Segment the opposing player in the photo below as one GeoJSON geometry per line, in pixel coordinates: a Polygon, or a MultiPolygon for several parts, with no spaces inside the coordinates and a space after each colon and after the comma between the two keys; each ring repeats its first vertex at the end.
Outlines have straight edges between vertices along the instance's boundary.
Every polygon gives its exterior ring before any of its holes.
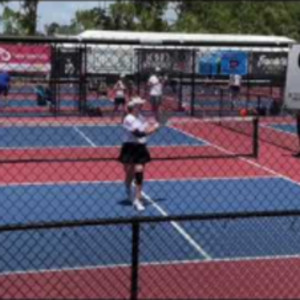
{"type": "Polygon", "coordinates": [[[119,106],[122,106],[122,111],[125,115],[125,108],[126,98],[125,100],[126,86],[124,80],[125,77],[124,74],[121,74],[118,81],[115,83],[114,88],[115,95],[114,104],[114,112],[117,112],[119,108],[119,106]]]}
{"type": "Polygon", "coordinates": [[[154,74],[150,76],[150,77],[147,84],[149,88],[150,100],[152,111],[157,121],[159,121],[160,107],[162,103],[163,85],[163,80],[160,76],[160,69],[158,66],[155,70],[154,74]]]}
{"type": "Polygon", "coordinates": [[[238,95],[239,97],[241,86],[241,82],[242,80],[241,75],[237,74],[231,74],[229,77],[229,81],[230,97],[231,109],[235,108],[237,105],[238,95]]]}
{"type": "Polygon", "coordinates": [[[10,83],[11,79],[9,73],[5,71],[1,71],[0,74],[0,93],[1,97],[3,96],[4,103],[4,107],[7,106],[7,98],[9,91],[10,87],[10,83]]]}
{"type": "Polygon", "coordinates": [[[108,87],[106,81],[105,81],[102,79],[101,78],[98,85],[98,89],[97,94],[100,99],[104,99],[108,97],[108,87]]]}
{"type": "Polygon", "coordinates": [[[133,201],[133,206],[139,211],[143,211],[145,207],[142,201],[142,192],[144,177],[145,165],[151,161],[151,157],[146,145],[148,136],[154,133],[160,126],[156,123],[151,124],[145,119],[141,113],[141,108],[146,101],[138,97],[134,97],[127,105],[128,113],[123,121],[123,126],[126,131],[126,136],[121,149],[119,160],[124,166],[125,176],[125,186],[128,198],[131,200],[132,194],[132,184],[135,180],[135,193],[133,201]]]}
{"type": "MultiPolygon", "coordinates": [[[[73,76],[74,78],[75,72],[75,67],[71,59],[72,58],[67,58],[66,63],[65,61],[64,71],[68,79],[71,80],[73,76]]],[[[71,88],[73,87],[73,83],[71,81],[69,84],[70,89],[71,88]]]]}

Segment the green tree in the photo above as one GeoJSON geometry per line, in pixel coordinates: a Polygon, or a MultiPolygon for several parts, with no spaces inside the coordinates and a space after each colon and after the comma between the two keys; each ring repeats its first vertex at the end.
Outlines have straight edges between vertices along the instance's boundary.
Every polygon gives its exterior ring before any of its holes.
{"type": "Polygon", "coordinates": [[[97,7],[96,7],[89,10],[87,10],[77,11],[75,14],[75,18],[72,19],[71,24],[76,27],[80,28],[81,32],[82,30],[95,29],[109,29],[111,25],[111,20],[104,9],[97,7]]]}
{"type": "Polygon", "coordinates": [[[177,2],[176,10],[178,17],[172,29],[177,31],[192,32],[225,33],[236,34],[234,33],[249,34],[283,35],[298,39],[300,36],[300,3],[282,1],[278,2],[270,1],[263,2],[253,1],[242,1],[238,2],[234,1],[226,1],[222,2],[218,1],[190,1],[186,0],[177,2]]]}
{"type": "MultiPolygon", "coordinates": [[[[15,11],[7,6],[4,7],[3,13],[0,19],[3,27],[3,34],[20,35],[36,35],[37,17],[37,11],[39,0],[26,0],[21,2],[21,7],[20,11],[15,11]]],[[[4,1],[3,5],[4,5],[9,1],[4,1]]]]}
{"type": "Polygon", "coordinates": [[[54,22],[45,26],[45,31],[47,35],[52,36],[56,34],[67,35],[75,35],[81,32],[82,31],[78,24],[72,22],[71,24],[63,25],[61,25],[55,22],[54,22]]]}
{"type": "Polygon", "coordinates": [[[22,2],[22,12],[20,18],[20,22],[23,29],[26,35],[34,35],[36,34],[37,20],[37,12],[39,0],[26,0],[22,2]]]}
{"type": "Polygon", "coordinates": [[[3,28],[3,34],[8,35],[17,35],[21,33],[22,29],[19,23],[20,13],[13,10],[7,7],[4,8],[4,9],[0,20],[3,28]]]}
{"type": "Polygon", "coordinates": [[[58,23],[54,22],[45,26],[45,31],[47,36],[52,36],[56,34],[56,32],[57,34],[60,28],[60,25],[58,23]]]}
{"type": "Polygon", "coordinates": [[[168,23],[164,19],[164,15],[168,7],[168,1],[163,0],[159,1],[153,0],[144,1],[136,0],[132,0],[136,10],[136,14],[137,22],[136,29],[140,31],[153,31],[157,32],[162,31],[168,31],[168,23]]]}
{"type": "Polygon", "coordinates": [[[97,7],[87,10],[77,11],[71,22],[71,26],[78,28],[80,32],[89,29],[120,30],[125,30],[154,31],[165,31],[168,29],[168,25],[164,18],[164,14],[167,8],[167,1],[160,1],[154,0],[148,1],[126,0],[128,1],[117,0],[111,4],[107,10],[97,7]]]}
{"type": "Polygon", "coordinates": [[[116,2],[110,6],[109,11],[110,21],[110,25],[109,29],[116,30],[130,30],[134,31],[136,28],[136,7],[133,2],[130,2],[118,1],[116,2]]]}

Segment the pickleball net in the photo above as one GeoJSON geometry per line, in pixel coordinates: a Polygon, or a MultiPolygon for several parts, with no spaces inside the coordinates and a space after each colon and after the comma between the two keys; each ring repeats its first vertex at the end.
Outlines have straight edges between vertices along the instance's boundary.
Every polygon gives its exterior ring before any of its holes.
{"type": "MultiPolygon", "coordinates": [[[[94,160],[99,161],[115,160],[119,157],[120,148],[126,134],[125,130],[120,123],[105,122],[100,119],[91,118],[39,119],[27,119],[23,121],[19,119],[15,121],[8,119],[1,119],[0,128],[1,137],[0,144],[0,163],[29,162],[84,161],[94,160]]],[[[186,117],[170,117],[167,125],[161,128],[148,139],[148,146],[153,160],[178,159],[222,158],[244,156],[257,156],[258,142],[257,136],[258,120],[254,117],[207,118],[201,119],[186,117]]]]}

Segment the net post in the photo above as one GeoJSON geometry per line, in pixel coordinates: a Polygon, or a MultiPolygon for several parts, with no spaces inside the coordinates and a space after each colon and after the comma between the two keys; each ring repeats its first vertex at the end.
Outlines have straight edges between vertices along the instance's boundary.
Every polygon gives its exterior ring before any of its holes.
{"type": "Polygon", "coordinates": [[[253,156],[254,158],[258,158],[259,154],[259,118],[258,116],[253,118],[253,156]]]}
{"type": "Polygon", "coordinates": [[[140,225],[139,221],[133,221],[131,225],[132,227],[132,254],[131,275],[131,292],[130,299],[133,300],[137,300],[138,298],[138,293],[139,273],[138,275],[139,267],[139,248],[140,240],[139,242],[140,236],[140,225]]]}

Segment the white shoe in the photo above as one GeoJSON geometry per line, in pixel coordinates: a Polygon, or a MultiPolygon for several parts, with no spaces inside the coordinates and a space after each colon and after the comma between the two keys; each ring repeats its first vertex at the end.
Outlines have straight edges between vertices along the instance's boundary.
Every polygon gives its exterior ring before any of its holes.
{"type": "Polygon", "coordinates": [[[134,208],[138,210],[139,211],[144,211],[145,209],[145,207],[139,199],[135,199],[133,202],[133,204],[134,208]]]}

